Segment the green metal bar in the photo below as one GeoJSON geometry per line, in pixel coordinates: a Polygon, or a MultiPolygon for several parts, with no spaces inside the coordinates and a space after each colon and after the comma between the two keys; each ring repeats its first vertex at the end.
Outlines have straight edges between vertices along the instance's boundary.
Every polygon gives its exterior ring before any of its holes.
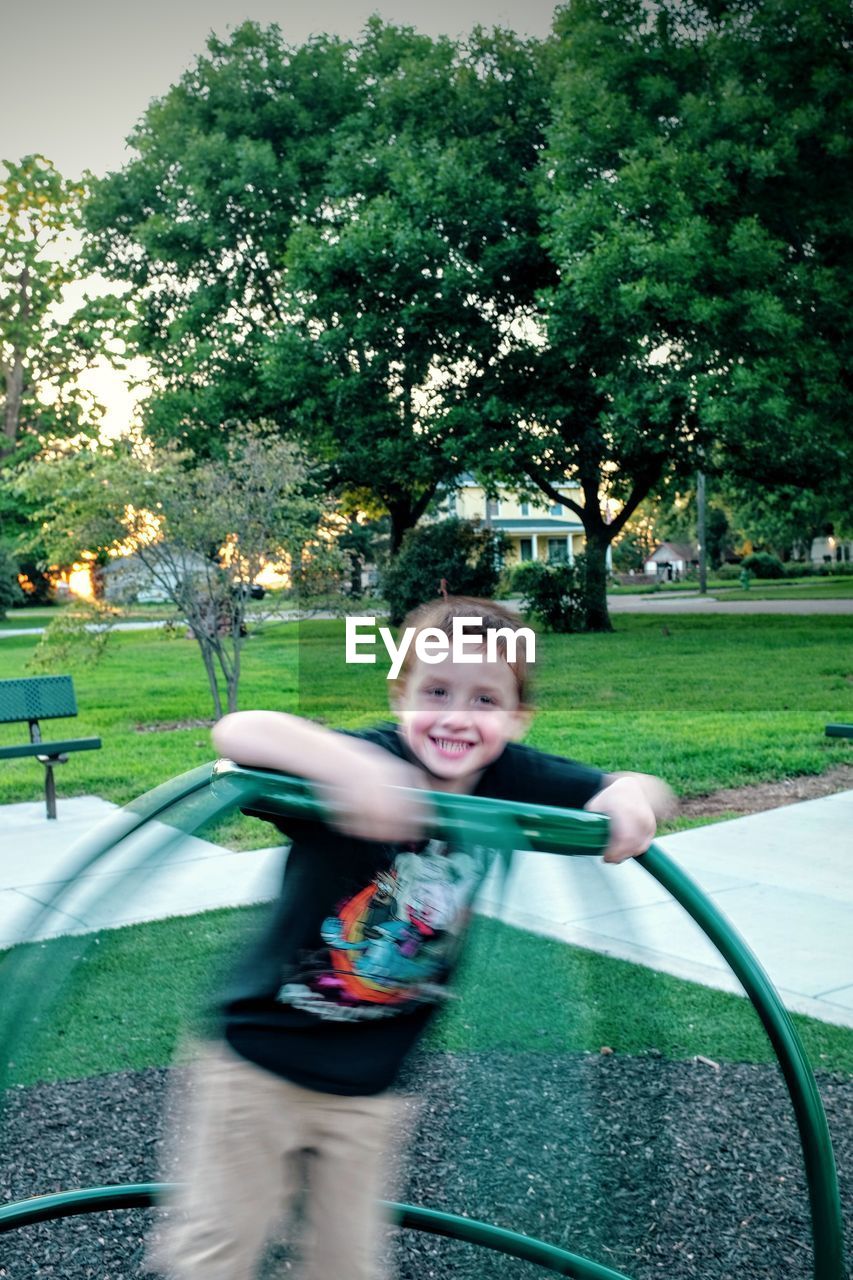
{"type": "Polygon", "coordinates": [[[831,737],[848,738],[853,738],[853,724],[845,723],[831,723],[825,726],[825,736],[831,737]]]}
{"type": "MultiPolygon", "coordinates": [[[[382,1201],[382,1207],[394,1224],[460,1240],[530,1262],[573,1280],[630,1280],[624,1274],[570,1252],[523,1235],[465,1217],[402,1203],[382,1201]]],[[[102,1211],[152,1207],[179,1189],[175,1184],[144,1183],[82,1189],[37,1197],[0,1208],[0,1234],[26,1225],[102,1211]]]]}
{"type": "Polygon", "coordinates": [[[752,951],[711,900],[707,898],[698,886],[655,845],[637,861],[667,890],[691,916],[728,963],[758,1013],[777,1056],[791,1098],[803,1152],[811,1207],[815,1280],[843,1280],[843,1231],[837,1174],[826,1116],[812,1069],[793,1022],[768,977],[752,951]]]}

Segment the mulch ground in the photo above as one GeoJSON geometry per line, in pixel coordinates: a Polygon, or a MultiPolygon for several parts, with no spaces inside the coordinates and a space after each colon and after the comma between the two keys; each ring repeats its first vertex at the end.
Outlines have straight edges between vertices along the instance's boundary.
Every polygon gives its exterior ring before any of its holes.
{"type": "Polygon", "coordinates": [[[840,764],[819,775],[796,776],[775,781],[718,790],[712,793],[680,799],[678,806],[678,816],[695,817],[711,817],[723,815],[747,815],[802,801],[818,798],[853,788],[853,765],[840,764]]]}
{"type": "MultiPolygon", "coordinates": [[[[783,1081],[776,1067],[669,1061],[654,1057],[491,1053],[470,1055],[424,1054],[406,1087],[417,1085],[424,1101],[408,1103],[415,1128],[397,1198],[479,1218],[556,1243],[641,1280],[664,1277],[668,1280],[809,1280],[812,1274],[809,1213],[798,1140],[783,1081]]],[[[150,1070],[11,1090],[7,1096],[0,1195],[5,1201],[72,1187],[157,1179],[168,1071],[150,1070]]],[[[64,1280],[130,1280],[142,1274],[143,1240],[157,1223],[151,1210],[93,1215],[20,1229],[0,1238],[0,1277],[60,1277],[64,1280]]],[[[389,1233],[388,1254],[399,1279],[529,1280],[549,1273],[531,1265],[411,1230],[389,1233]]],[[[822,1075],[820,1085],[835,1145],[847,1234],[853,1234],[853,1079],[822,1075]]],[[[297,1276],[297,1265],[283,1244],[273,1245],[264,1276],[297,1276]]]]}

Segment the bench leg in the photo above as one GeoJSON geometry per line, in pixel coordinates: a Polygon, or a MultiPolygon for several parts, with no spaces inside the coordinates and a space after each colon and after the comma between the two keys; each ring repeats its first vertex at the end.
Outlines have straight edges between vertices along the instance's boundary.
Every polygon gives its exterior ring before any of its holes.
{"type": "Polygon", "coordinates": [[[46,765],[45,786],[45,795],[48,819],[56,819],[57,815],[56,802],[56,789],[53,766],[49,764],[46,765]]]}

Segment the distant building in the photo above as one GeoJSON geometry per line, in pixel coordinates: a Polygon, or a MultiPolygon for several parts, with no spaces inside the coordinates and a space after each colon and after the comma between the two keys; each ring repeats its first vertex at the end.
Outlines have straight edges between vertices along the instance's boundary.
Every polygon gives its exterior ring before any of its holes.
{"type": "Polygon", "coordinates": [[[847,540],[831,536],[815,538],[812,542],[810,552],[810,559],[814,564],[833,563],[850,563],[853,559],[853,540],[847,540]]]}
{"type": "Polygon", "coordinates": [[[184,578],[189,574],[203,574],[209,572],[211,564],[200,555],[189,551],[177,552],[159,564],[157,576],[143,563],[137,554],[114,557],[103,567],[104,597],[107,601],[119,602],[162,603],[170,599],[167,588],[177,585],[179,578],[184,578]]]}
{"type": "Polygon", "coordinates": [[[690,571],[699,567],[699,552],[696,546],[686,543],[662,542],[645,562],[643,568],[645,574],[663,580],[676,580],[682,578],[690,571]]]}
{"type": "MultiPolygon", "coordinates": [[[[485,488],[467,472],[458,478],[442,502],[439,517],[455,516],[468,520],[478,519],[484,524],[505,534],[510,542],[506,561],[508,565],[530,561],[573,563],[576,556],[584,551],[584,529],[578,517],[563,503],[549,503],[546,498],[527,499],[503,490],[494,499],[487,497],[485,488]]],[[[557,490],[574,501],[582,504],[580,488],[554,484],[557,490]]]]}

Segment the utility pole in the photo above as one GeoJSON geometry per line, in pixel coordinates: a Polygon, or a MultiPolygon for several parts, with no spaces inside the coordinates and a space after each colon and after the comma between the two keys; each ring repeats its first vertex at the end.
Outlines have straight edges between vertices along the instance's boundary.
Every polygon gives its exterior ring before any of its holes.
{"type": "Polygon", "coordinates": [[[704,472],[700,471],[697,474],[697,534],[699,554],[699,594],[706,594],[707,588],[706,530],[706,516],[705,479],[704,472]]]}

